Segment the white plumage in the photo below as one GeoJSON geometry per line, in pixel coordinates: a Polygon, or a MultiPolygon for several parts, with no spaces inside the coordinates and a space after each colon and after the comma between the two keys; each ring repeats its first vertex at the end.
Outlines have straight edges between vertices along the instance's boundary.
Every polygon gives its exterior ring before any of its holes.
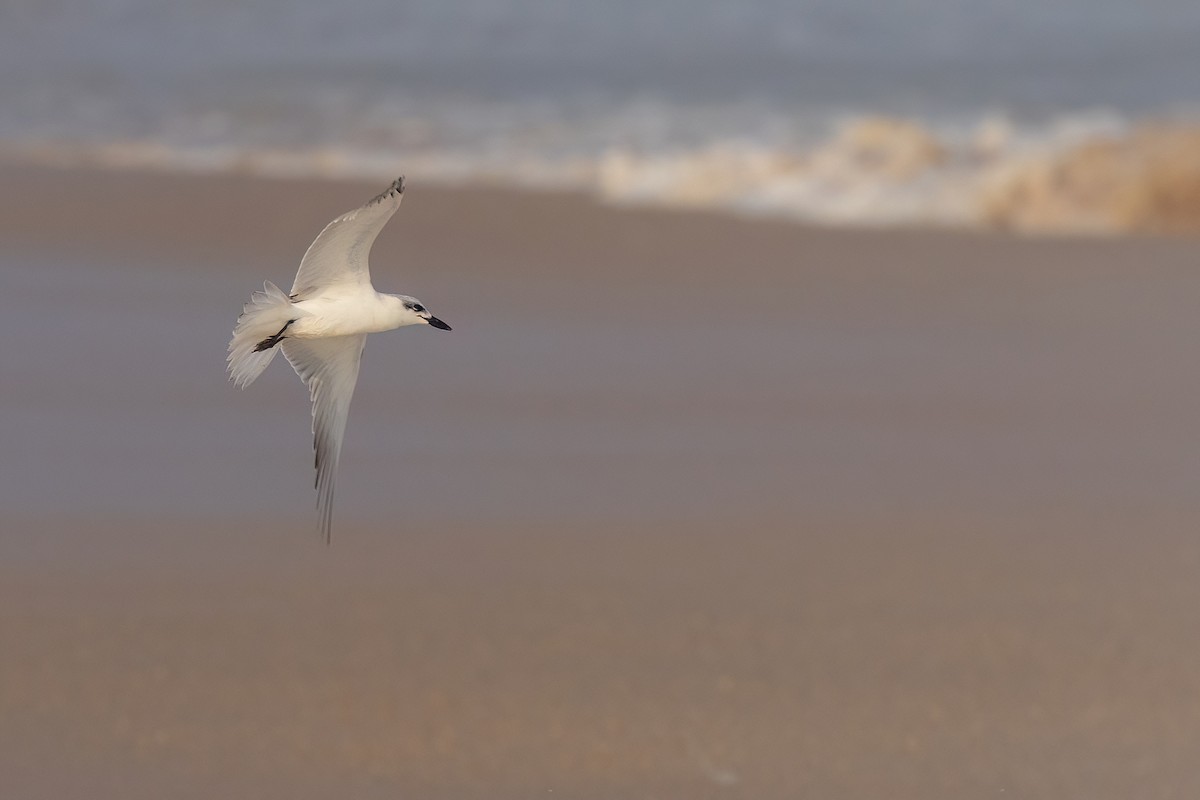
{"type": "Polygon", "coordinates": [[[388,189],[355,211],[342,215],[328,224],[309,247],[302,260],[289,295],[267,281],[262,292],[254,292],[238,320],[229,345],[227,361],[230,378],[240,389],[249,385],[263,372],[280,349],[309,389],[313,407],[313,424],[319,528],[327,543],[331,538],[332,505],[336,473],[349,410],[367,334],[423,323],[444,330],[451,329],[411,296],[378,293],[371,284],[368,260],[371,244],[402,202],[405,180],[399,177],[388,189]]]}

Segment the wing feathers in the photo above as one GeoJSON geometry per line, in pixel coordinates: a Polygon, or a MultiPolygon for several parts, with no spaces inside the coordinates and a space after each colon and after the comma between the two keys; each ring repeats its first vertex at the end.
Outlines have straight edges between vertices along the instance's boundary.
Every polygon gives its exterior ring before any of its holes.
{"type": "Polygon", "coordinates": [[[337,469],[350,405],[357,379],[366,334],[317,339],[285,339],[281,345],[285,356],[309,388],[313,406],[313,425],[317,499],[320,532],[327,543],[331,540],[332,507],[337,469]]]}
{"type": "Polygon", "coordinates": [[[383,227],[400,206],[404,190],[404,180],[401,176],[384,191],[358,209],[343,215],[329,223],[309,247],[303,258],[290,294],[294,298],[300,300],[319,289],[338,284],[370,284],[368,258],[371,247],[383,227]]]}

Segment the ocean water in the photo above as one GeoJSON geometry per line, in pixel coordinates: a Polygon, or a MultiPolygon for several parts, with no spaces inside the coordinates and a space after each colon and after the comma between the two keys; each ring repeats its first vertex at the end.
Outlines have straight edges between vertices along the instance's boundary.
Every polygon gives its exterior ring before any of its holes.
{"type": "Polygon", "coordinates": [[[265,0],[244,3],[131,0],[7,0],[0,7],[0,149],[26,157],[85,158],[118,164],[319,174],[407,174],[444,181],[487,180],[583,188],[615,200],[718,207],[840,222],[973,222],[977,213],[970,201],[988,177],[1018,162],[1100,136],[1119,136],[1142,119],[1195,118],[1200,107],[1200,3],[1187,0],[908,0],[886,4],[861,0],[610,0],[440,0],[436,2],[265,0]]]}

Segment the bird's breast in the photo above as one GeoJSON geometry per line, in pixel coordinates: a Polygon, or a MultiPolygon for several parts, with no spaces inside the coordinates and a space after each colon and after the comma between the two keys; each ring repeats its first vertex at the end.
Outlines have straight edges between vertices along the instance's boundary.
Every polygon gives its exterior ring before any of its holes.
{"type": "Polygon", "coordinates": [[[394,311],[385,304],[377,301],[373,298],[316,298],[295,303],[293,307],[297,313],[297,320],[289,330],[289,334],[298,338],[320,338],[387,331],[400,326],[394,311]]]}

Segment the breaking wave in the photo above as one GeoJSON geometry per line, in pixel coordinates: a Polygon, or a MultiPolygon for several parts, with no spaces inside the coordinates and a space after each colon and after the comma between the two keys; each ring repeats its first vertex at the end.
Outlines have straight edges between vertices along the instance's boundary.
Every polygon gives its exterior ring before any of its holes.
{"type": "Polygon", "coordinates": [[[580,190],[612,203],[720,210],[842,226],[928,226],[1005,229],[1042,233],[1200,232],[1200,124],[1184,120],[1132,123],[1109,113],[1067,115],[1040,126],[1019,126],[1000,114],[963,125],[933,125],[897,117],[861,116],[826,125],[825,132],[767,142],[736,135],[670,146],[660,143],[653,146],[591,142],[581,149],[542,148],[527,136],[480,146],[441,146],[433,142],[383,141],[350,146],[288,147],[182,145],[144,139],[92,142],[45,141],[7,144],[0,151],[7,159],[48,164],[338,178],[377,178],[401,169],[413,178],[445,184],[500,183],[522,187],[580,190]]]}

